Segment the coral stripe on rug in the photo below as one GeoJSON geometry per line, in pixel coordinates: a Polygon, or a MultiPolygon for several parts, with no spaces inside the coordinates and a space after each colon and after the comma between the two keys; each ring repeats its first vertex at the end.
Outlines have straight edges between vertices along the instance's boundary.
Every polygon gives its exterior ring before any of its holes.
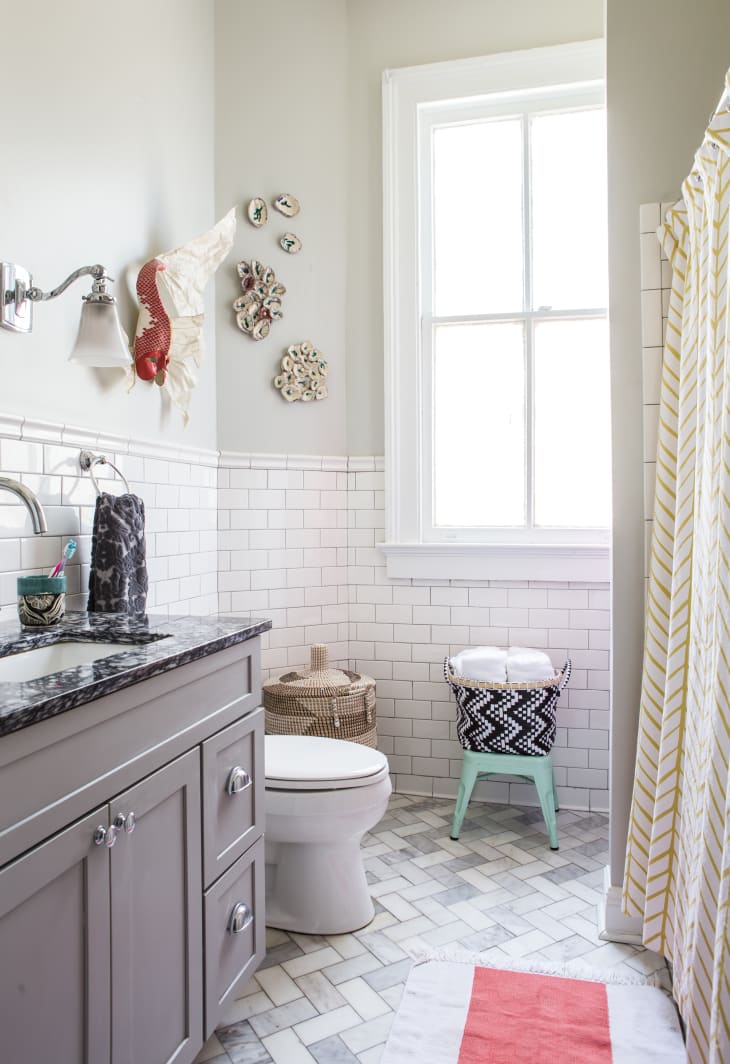
{"type": "Polygon", "coordinates": [[[686,1064],[686,1054],[674,1003],[665,992],[638,979],[621,984],[609,971],[588,979],[586,972],[540,972],[538,965],[524,965],[533,971],[497,968],[481,962],[469,963],[462,960],[428,960],[416,962],[412,968],[381,1064],[686,1064]]]}
{"type": "Polygon", "coordinates": [[[606,985],[599,983],[478,967],[474,971],[470,1005],[458,1058],[459,1064],[482,1064],[485,1060],[499,1064],[512,1064],[516,1060],[528,1060],[535,1064],[553,1064],[558,1061],[568,1064],[613,1064],[606,985]]]}

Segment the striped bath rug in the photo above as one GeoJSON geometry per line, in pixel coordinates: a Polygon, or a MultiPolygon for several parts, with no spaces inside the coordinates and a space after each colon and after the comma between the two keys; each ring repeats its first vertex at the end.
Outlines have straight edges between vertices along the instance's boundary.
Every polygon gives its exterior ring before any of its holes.
{"type": "Polygon", "coordinates": [[[650,979],[624,979],[612,973],[565,965],[529,964],[495,967],[483,959],[457,956],[453,959],[429,958],[416,961],[408,979],[381,1064],[686,1064],[686,1054],[676,1010],[670,996],[650,979]]]}

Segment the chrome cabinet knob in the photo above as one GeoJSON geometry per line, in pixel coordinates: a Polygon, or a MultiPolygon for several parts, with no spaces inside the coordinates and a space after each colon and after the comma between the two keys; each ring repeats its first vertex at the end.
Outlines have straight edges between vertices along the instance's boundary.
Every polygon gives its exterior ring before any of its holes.
{"type": "Polygon", "coordinates": [[[240,766],[235,766],[229,773],[226,784],[226,791],[228,795],[232,796],[240,793],[251,785],[252,781],[250,776],[246,770],[240,766]]]}
{"type": "Polygon", "coordinates": [[[239,901],[233,908],[230,915],[228,923],[228,931],[232,934],[238,934],[247,928],[253,921],[253,913],[245,903],[239,901]]]}
{"type": "Polygon", "coordinates": [[[136,824],[136,817],[133,811],[126,815],[120,814],[122,813],[117,814],[113,822],[113,826],[119,831],[124,830],[126,834],[130,834],[135,830],[136,824]]]}
{"type": "Polygon", "coordinates": [[[104,844],[108,849],[115,845],[117,834],[117,828],[113,825],[107,828],[100,824],[95,830],[93,837],[94,844],[98,846],[104,844]]]}

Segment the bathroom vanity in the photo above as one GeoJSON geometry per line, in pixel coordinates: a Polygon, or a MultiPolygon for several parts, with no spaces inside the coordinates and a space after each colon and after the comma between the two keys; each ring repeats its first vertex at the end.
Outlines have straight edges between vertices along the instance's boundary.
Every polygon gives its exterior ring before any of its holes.
{"type": "Polygon", "coordinates": [[[154,1064],[191,1062],[233,998],[263,959],[265,946],[263,829],[264,779],[259,636],[271,623],[248,618],[127,618],[110,615],[69,614],[60,625],[28,634],[13,623],[0,624],[0,1058],[13,1064],[154,1064]]]}

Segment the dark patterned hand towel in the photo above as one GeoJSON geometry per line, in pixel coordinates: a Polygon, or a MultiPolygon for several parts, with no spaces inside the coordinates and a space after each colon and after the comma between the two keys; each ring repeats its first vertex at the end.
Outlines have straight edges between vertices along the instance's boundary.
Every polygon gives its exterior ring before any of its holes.
{"type": "Polygon", "coordinates": [[[144,502],[134,494],[113,495],[102,493],[97,497],[93,529],[88,607],[88,612],[103,612],[141,614],[145,612],[148,581],[146,566],[145,523],[144,502]]]}

